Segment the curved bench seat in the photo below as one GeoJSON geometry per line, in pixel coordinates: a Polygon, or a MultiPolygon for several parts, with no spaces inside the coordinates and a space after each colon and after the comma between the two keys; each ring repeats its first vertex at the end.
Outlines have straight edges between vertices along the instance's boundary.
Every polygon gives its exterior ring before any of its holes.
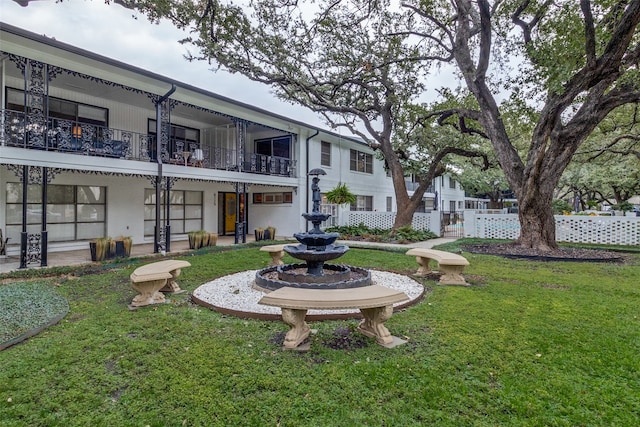
{"type": "Polygon", "coordinates": [[[180,275],[182,268],[192,266],[189,262],[181,260],[164,260],[137,267],[130,276],[131,286],[140,293],[132,300],[131,307],[137,307],[165,302],[165,296],[160,292],[182,292],[175,279],[180,275]]]}
{"type": "Polygon", "coordinates": [[[424,248],[413,248],[406,252],[406,255],[415,256],[419,267],[416,274],[423,276],[427,275],[432,271],[429,267],[429,260],[434,260],[438,263],[440,272],[442,273],[439,283],[445,285],[462,285],[469,286],[462,275],[465,266],[469,265],[468,260],[460,255],[444,251],[424,248]]]}
{"type": "Polygon", "coordinates": [[[295,349],[309,336],[310,330],[304,319],[308,309],[340,309],[359,308],[364,318],[358,326],[358,330],[365,335],[376,339],[379,344],[388,346],[395,340],[383,323],[390,318],[393,312],[393,304],[408,300],[408,296],[403,292],[377,285],[345,289],[315,289],[284,287],[278,289],[262,297],[258,304],[281,307],[283,321],[291,327],[284,340],[284,349],[295,349]]]}

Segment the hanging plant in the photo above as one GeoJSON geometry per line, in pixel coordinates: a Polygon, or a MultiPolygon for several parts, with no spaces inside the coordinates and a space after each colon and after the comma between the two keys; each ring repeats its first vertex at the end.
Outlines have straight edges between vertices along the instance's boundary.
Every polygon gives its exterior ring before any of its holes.
{"type": "Polygon", "coordinates": [[[355,204],[357,200],[356,195],[351,192],[345,183],[340,183],[333,189],[329,191],[325,194],[326,198],[329,203],[341,205],[348,204],[355,204]]]}

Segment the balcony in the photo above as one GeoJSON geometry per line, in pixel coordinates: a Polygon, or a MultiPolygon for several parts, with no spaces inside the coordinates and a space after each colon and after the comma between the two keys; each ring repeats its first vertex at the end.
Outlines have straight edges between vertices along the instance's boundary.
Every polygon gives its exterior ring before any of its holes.
{"type": "MultiPolygon", "coordinates": [[[[155,162],[156,156],[156,136],[91,124],[52,118],[46,120],[17,111],[9,110],[2,110],[0,129],[0,144],[12,147],[118,159],[155,162]]],[[[290,177],[295,177],[295,160],[273,156],[269,156],[245,152],[244,159],[238,159],[237,150],[183,141],[176,141],[169,147],[165,146],[161,147],[161,156],[163,163],[211,169],[290,177]]]]}

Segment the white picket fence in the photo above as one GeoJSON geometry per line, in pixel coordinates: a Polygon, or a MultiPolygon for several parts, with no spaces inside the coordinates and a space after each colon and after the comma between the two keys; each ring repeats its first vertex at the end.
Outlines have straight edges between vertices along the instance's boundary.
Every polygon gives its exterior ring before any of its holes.
{"type": "MultiPolygon", "coordinates": [[[[556,215],[556,241],[563,242],[620,245],[640,245],[640,217],[630,216],[592,216],[570,215],[556,215]]],[[[464,236],[493,239],[504,239],[513,240],[518,238],[520,233],[520,225],[517,214],[495,214],[477,213],[473,210],[466,210],[464,214],[464,236]]],[[[357,225],[361,223],[369,227],[387,229],[392,227],[395,217],[395,212],[379,212],[351,211],[348,216],[347,225],[357,225]]],[[[415,213],[412,225],[414,229],[428,229],[440,236],[440,212],[435,211],[428,213],[415,213]]]]}
{"type": "MultiPolygon", "coordinates": [[[[555,215],[556,227],[556,241],[563,242],[622,245],[640,245],[640,217],[630,216],[592,216],[570,215],[555,215]]],[[[498,215],[484,214],[478,214],[473,211],[465,211],[465,237],[474,237],[494,239],[517,239],[520,234],[520,225],[517,214],[502,214],[498,215]]]]}

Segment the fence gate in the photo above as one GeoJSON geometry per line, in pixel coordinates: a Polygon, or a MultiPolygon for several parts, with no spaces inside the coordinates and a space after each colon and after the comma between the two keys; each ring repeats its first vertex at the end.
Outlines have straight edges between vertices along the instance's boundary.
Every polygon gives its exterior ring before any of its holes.
{"type": "Polygon", "coordinates": [[[464,237],[464,216],[463,212],[458,212],[454,211],[450,212],[445,211],[441,211],[441,237],[452,237],[459,238],[464,237]]]}

